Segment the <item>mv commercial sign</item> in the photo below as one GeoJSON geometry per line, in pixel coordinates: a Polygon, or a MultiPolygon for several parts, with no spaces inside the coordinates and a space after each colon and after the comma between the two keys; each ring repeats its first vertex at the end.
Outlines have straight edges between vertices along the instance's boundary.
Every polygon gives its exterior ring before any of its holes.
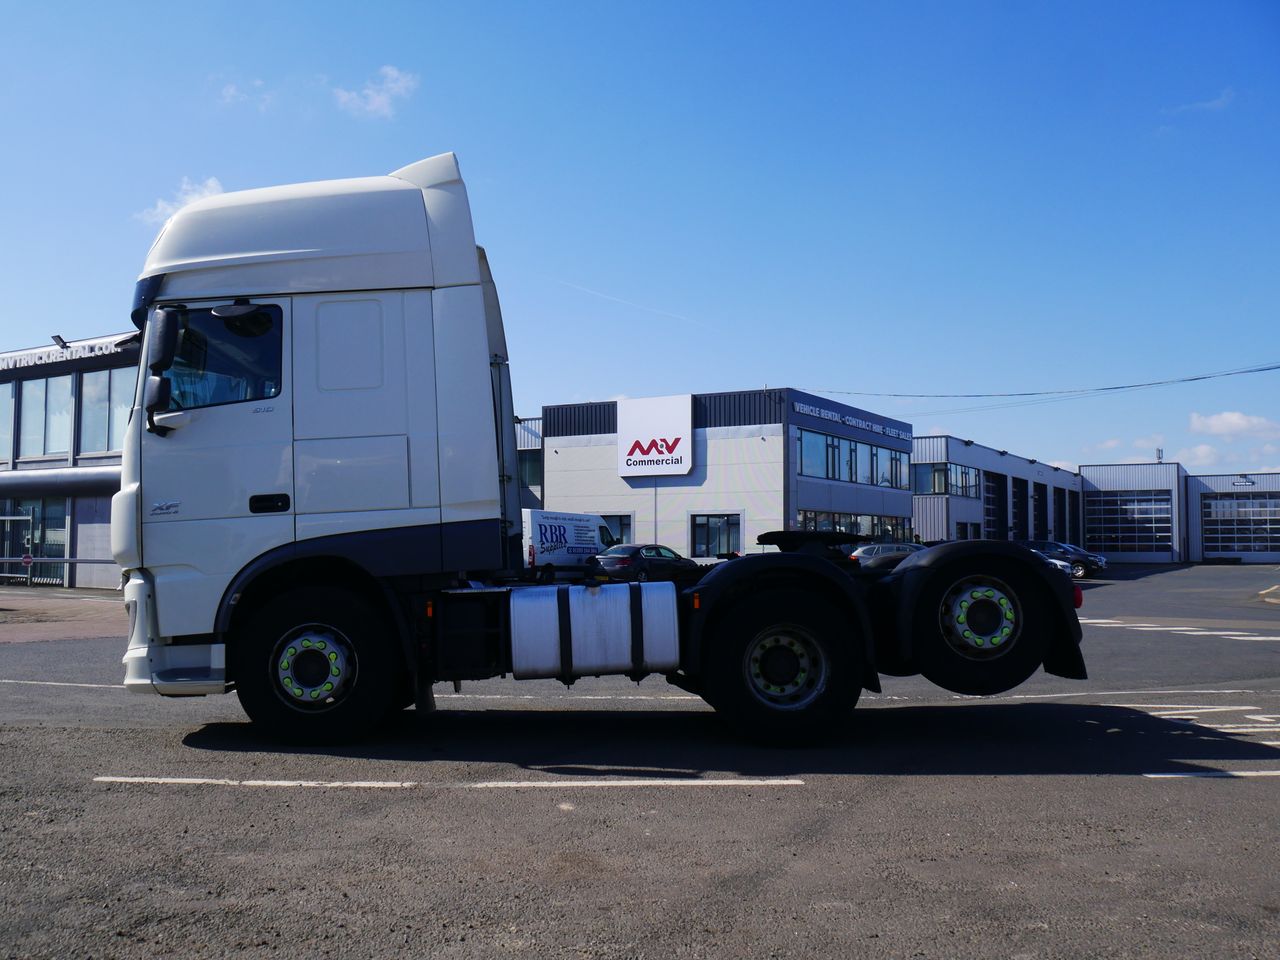
{"type": "Polygon", "coordinates": [[[693,466],[692,395],[684,395],[638,399],[617,400],[617,440],[619,477],[677,475],[689,474],[693,466]]]}

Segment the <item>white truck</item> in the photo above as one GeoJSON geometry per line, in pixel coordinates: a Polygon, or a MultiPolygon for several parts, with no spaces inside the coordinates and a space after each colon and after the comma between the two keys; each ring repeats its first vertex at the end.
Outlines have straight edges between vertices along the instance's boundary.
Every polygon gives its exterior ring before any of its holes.
{"type": "Polygon", "coordinates": [[[140,374],[123,454],[122,488],[112,501],[111,548],[124,573],[129,626],[125,684],[132,690],[179,697],[236,691],[250,718],[275,735],[323,740],[359,736],[399,707],[431,708],[433,683],[513,675],[516,679],[655,674],[702,696],[741,730],[785,738],[812,736],[853,708],[862,689],[879,690],[879,674],[919,674],[955,693],[990,694],[1013,688],[1039,669],[1083,679],[1077,589],[1012,543],[962,542],[918,552],[892,570],[859,569],[813,534],[788,530],[759,538],[781,549],[721,563],[688,590],[669,584],[521,584],[522,540],[508,356],[500,307],[485,254],[475,243],[468,197],[454,156],[446,153],[380,176],[228,193],[198,201],[174,214],[155,240],[137,284],[132,316],[143,342],[140,374]]]}
{"type": "Polygon", "coordinates": [[[590,559],[619,542],[614,536],[603,518],[597,515],[557,512],[525,508],[522,512],[523,544],[524,556],[529,569],[554,578],[555,571],[584,569],[590,559]]]}

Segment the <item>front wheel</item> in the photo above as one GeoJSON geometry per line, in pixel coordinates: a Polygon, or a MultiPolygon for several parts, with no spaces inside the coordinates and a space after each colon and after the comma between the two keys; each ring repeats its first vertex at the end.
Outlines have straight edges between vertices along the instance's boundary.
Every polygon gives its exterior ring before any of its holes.
{"type": "Polygon", "coordinates": [[[726,616],[711,636],[705,667],[706,699],[736,728],[751,735],[773,741],[795,741],[834,731],[856,704],[861,691],[860,638],[848,630],[848,620],[831,603],[798,590],[772,590],[743,600],[726,616]]]}
{"type": "Polygon", "coordinates": [[[1086,577],[1087,573],[1087,569],[1083,563],[1073,562],[1071,566],[1071,574],[1074,579],[1082,579],[1086,577]]]}
{"type": "Polygon", "coordinates": [[[330,741],[363,736],[376,727],[398,703],[400,677],[393,638],[381,614],[361,598],[342,589],[306,587],[289,591],[265,603],[232,638],[232,663],[239,699],[248,716],[265,731],[288,739],[330,741]]]}

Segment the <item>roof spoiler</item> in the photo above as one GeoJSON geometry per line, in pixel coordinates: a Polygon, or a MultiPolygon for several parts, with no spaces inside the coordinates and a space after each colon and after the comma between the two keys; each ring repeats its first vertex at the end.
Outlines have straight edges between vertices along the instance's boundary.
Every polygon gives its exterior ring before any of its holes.
{"type": "Polygon", "coordinates": [[[389,176],[404,180],[422,189],[427,189],[461,181],[461,176],[456,156],[452,151],[424,159],[391,172],[389,176]]]}

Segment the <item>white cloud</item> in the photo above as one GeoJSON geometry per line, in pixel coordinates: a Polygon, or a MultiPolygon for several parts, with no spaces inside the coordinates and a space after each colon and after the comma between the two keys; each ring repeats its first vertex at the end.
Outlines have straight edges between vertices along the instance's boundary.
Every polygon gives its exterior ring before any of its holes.
{"type": "Polygon", "coordinates": [[[171,200],[158,199],[152,207],[134,214],[135,218],[148,223],[162,223],[183,207],[197,200],[223,193],[224,189],[219,180],[212,176],[201,182],[195,182],[186,177],[183,178],[180,186],[171,200]]]}
{"type": "Polygon", "coordinates": [[[1271,438],[1275,437],[1280,438],[1280,424],[1261,416],[1251,415],[1236,411],[1225,411],[1220,413],[1205,415],[1193,412],[1190,415],[1189,428],[1191,432],[1225,437],[1250,436],[1271,438]]]}
{"type": "Polygon", "coordinates": [[[1204,467],[1213,465],[1217,460],[1217,450],[1209,444],[1200,444],[1193,447],[1181,449],[1170,459],[1189,467],[1204,467]]]}
{"type": "Polygon", "coordinates": [[[1048,461],[1049,465],[1057,467],[1063,470],[1067,470],[1073,472],[1077,471],[1077,464],[1068,461],[1058,460],[1048,461]]]}
{"type": "Polygon", "coordinates": [[[1210,100],[1187,103],[1161,111],[1167,115],[1175,115],[1190,112],[1217,112],[1225,109],[1234,101],[1235,93],[1233,88],[1226,86],[1216,98],[1210,100]]]}
{"type": "Polygon", "coordinates": [[[1122,445],[1122,441],[1118,438],[1111,438],[1097,444],[1091,449],[1104,450],[1116,449],[1122,445]]]}
{"type": "Polygon", "coordinates": [[[378,78],[366,82],[360,91],[351,91],[336,87],[332,89],[337,107],[357,116],[390,119],[394,116],[396,100],[407,98],[418,87],[419,79],[416,75],[402,71],[392,65],[385,65],[378,71],[378,78]]]}
{"type": "Polygon", "coordinates": [[[260,112],[265,112],[271,105],[275,98],[274,93],[268,90],[261,79],[255,79],[245,86],[232,82],[224,84],[220,91],[219,102],[225,105],[232,105],[244,103],[253,103],[260,112]]]}

